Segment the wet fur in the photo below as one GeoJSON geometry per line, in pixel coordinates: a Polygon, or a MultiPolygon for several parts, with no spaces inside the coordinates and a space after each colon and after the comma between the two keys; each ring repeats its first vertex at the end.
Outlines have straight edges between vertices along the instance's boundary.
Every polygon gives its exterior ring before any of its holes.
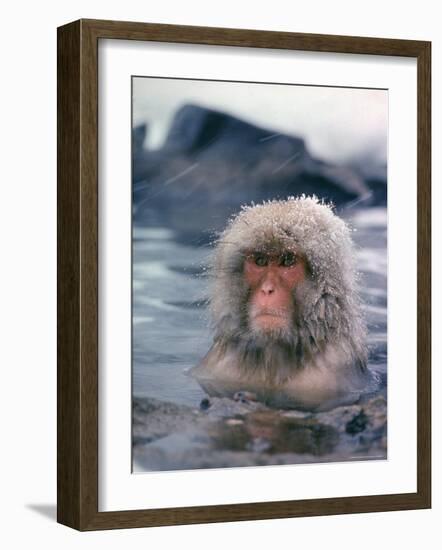
{"type": "Polygon", "coordinates": [[[309,409],[327,408],[338,399],[353,402],[371,379],[367,368],[366,329],[357,292],[357,277],[354,266],[354,250],[348,226],[332,212],[332,208],[313,197],[300,197],[243,208],[230,222],[218,241],[211,266],[212,282],[210,305],[214,331],[214,344],[204,359],[193,371],[202,385],[209,393],[224,394],[239,389],[253,391],[265,399],[309,409]],[[309,275],[293,292],[293,313],[287,328],[264,333],[250,329],[248,314],[249,290],[244,280],[243,267],[246,250],[270,250],[276,252],[291,249],[305,255],[309,275]]]}

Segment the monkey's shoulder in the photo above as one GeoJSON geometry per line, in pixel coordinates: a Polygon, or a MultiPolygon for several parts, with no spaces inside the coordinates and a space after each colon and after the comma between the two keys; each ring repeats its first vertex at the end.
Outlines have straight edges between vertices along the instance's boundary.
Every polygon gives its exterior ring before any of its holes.
{"type": "Polygon", "coordinates": [[[244,365],[234,353],[220,354],[217,346],[213,346],[201,363],[192,369],[191,373],[210,396],[230,396],[239,391],[247,391],[255,393],[262,400],[275,406],[302,408],[312,410],[328,409],[341,404],[348,404],[356,402],[362,393],[371,385],[372,381],[369,371],[356,364],[345,363],[338,350],[330,349],[325,353],[308,361],[303,365],[277,364],[272,365],[266,364],[250,366],[244,365]]]}

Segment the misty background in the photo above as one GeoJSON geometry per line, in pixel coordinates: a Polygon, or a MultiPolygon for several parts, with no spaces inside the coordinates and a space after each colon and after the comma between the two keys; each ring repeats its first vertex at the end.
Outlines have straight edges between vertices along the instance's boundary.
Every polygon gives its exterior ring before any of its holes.
{"type": "Polygon", "coordinates": [[[357,204],[372,206],[387,205],[387,187],[388,94],[386,90],[376,90],[271,84],[133,77],[133,217],[135,226],[168,227],[174,230],[178,239],[195,244],[209,242],[225,225],[227,219],[245,204],[285,198],[292,195],[313,194],[335,205],[339,209],[357,204]]]}
{"type": "Polygon", "coordinates": [[[222,111],[269,130],[303,137],[311,153],[327,161],[339,163],[352,163],[362,158],[370,160],[375,164],[385,165],[387,160],[388,116],[388,92],[384,90],[250,83],[187,80],[139,77],[133,79],[133,118],[134,126],[147,122],[150,128],[144,145],[151,149],[158,149],[163,145],[175,114],[184,104],[195,104],[211,109],[222,111]]]}

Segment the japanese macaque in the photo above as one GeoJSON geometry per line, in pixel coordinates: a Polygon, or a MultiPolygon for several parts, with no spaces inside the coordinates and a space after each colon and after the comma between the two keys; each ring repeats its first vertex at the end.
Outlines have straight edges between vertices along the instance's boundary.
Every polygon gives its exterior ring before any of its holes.
{"type": "Polygon", "coordinates": [[[325,410],[341,404],[348,404],[358,400],[362,392],[375,385],[375,380],[367,368],[366,331],[356,287],[353,246],[348,225],[333,213],[332,208],[314,198],[302,196],[284,201],[273,201],[245,208],[230,221],[217,243],[211,268],[212,284],[210,303],[214,329],[214,342],[206,356],[191,372],[209,395],[230,396],[239,391],[253,393],[257,398],[275,406],[300,408],[306,410],[325,410]]]}

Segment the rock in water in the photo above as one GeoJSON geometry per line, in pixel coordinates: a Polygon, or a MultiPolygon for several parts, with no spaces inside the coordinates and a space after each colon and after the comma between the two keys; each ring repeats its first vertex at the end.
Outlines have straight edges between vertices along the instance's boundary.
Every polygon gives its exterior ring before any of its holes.
{"type": "Polygon", "coordinates": [[[256,401],[237,401],[226,398],[211,398],[209,407],[196,408],[164,402],[149,398],[133,398],[133,454],[135,471],[169,470],[229,467],[377,459],[386,459],[387,433],[386,399],[378,396],[364,402],[364,412],[358,405],[337,408],[327,412],[317,413],[272,409],[256,401]],[[348,425],[354,426],[349,432],[348,425]]]}

